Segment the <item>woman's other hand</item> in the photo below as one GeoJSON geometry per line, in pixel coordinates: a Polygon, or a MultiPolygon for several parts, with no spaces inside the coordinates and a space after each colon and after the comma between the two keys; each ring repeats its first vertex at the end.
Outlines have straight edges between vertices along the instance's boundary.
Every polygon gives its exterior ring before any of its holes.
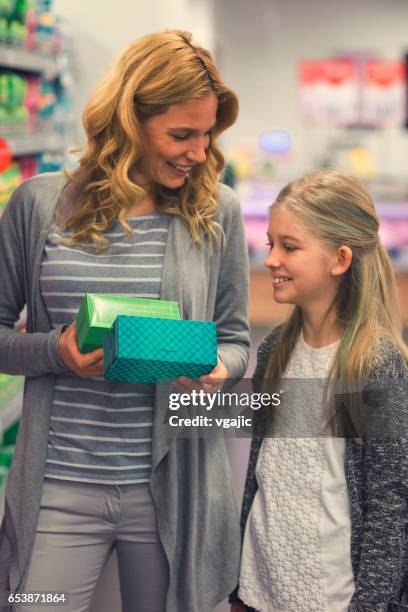
{"type": "Polygon", "coordinates": [[[75,321],[59,336],[58,347],[61,358],[65,365],[79,376],[87,377],[94,376],[103,376],[104,372],[103,349],[98,349],[89,353],[83,354],[79,352],[78,345],[76,327],[75,321]]]}
{"type": "Polygon", "coordinates": [[[173,384],[173,389],[178,392],[185,393],[189,393],[193,391],[202,389],[206,392],[216,392],[217,390],[221,390],[225,381],[228,377],[228,371],[218,356],[218,365],[209,373],[200,377],[199,379],[193,379],[183,376],[176,379],[173,384]]]}

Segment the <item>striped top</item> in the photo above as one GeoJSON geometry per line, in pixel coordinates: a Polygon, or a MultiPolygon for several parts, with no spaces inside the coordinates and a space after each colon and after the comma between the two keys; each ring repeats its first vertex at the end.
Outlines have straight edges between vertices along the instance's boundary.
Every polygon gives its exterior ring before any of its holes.
{"type": "MultiPolygon", "coordinates": [[[[106,381],[101,377],[84,378],[73,374],[57,375],[51,412],[46,471],[45,477],[94,483],[114,484],[149,483],[151,464],[152,416],[154,396],[154,385],[106,381]]],[[[105,293],[156,299],[160,296],[161,277],[170,217],[163,212],[126,219],[134,233],[134,238],[129,238],[118,220],[105,235],[111,243],[106,251],[96,255],[91,245],[67,247],[58,241],[59,231],[54,227],[48,237],[42,263],[40,281],[42,295],[53,327],[73,322],[85,293],[105,293]]]]}

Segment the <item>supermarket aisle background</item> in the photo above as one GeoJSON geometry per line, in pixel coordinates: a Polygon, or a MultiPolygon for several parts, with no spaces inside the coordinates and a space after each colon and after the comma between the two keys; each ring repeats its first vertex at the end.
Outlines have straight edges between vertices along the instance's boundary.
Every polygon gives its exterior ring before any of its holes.
{"type": "MultiPolygon", "coordinates": [[[[120,601],[116,554],[113,553],[106,566],[103,574],[99,582],[92,607],[91,612],[121,612],[120,601]]],[[[250,441],[247,439],[230,439],[229,450],[231,462],[231,466],[235,487],[237,502],[239,506],[241,502],[248,458],[250,441]]],[[[247,371],[247,376],[252,375],[256,361],[256,350],[261,340],[271,327],[258,326],[251,329],[251,346],[250,359],[247,371]]],[[[215,612],[229,612],[229,606],[225,601],[216,608],[215,612]]]]}
{"type": "MultiPolygon", "coordinates": [[[[236,90],[240,99],[240,119],[221,139],[228,160],[234,162],[238,180],[236,186],[243,206],[252,260],[251,320],[253,324],[251,362],[247,373],[253,372],[256,347],[268,327],[283,316],[286,309],[273,303],[270,279],[259,267],[263,257],[267,208],[284,182],[296,175],[322,165],[340,166],[355,172],[367,183],[379,210],[384,238],[399,276],[403,320],[408,326],[408,184],[406,168],[408,156],[408,133],[401,118],[399,123],[391,116],[398,113],[398,82],[394,83],[386,61],[403,63],[408,47],[407,23],[408,3],[396,0],[386,3],[381,0],[344,0],[341,6],[322,0],[283,2],[279,0],[187,0],[156,0],[152,2],[119,1],[112,12],[112,0],[32,0],[37,8],[37,26],[30,25],[28,34],[38,40],[20,48],[24,31],[17,32],[15,21],[7,36],[0,30],[1,92],[10,96],[0,100],[0,136],[8,141],[14,164],[0,172],[0,211],[19,182],[37,172],[57,170],[72,161],[67,152],[82,141],[81,113],[93,87],[123,48],[134,39],[149,32],[171,28],[191,30],[196,40],[214,52],[226,82],[236,90]],[[377,110],[391,118],[389,125],[380,117],[371,125],[343,123],[341,117],[351,99],[352,79],[330,99],[334,89],[320,84],[321,115],[318,121],[307,120],[301,107],[302,92],[298,66],[305,60],[320,61],[333,81],[340,83],[343,58],[353,60],[361,74],[364,61],[379,60],[381,88],[377,110]],[[290,147],[286,153],[260,150],[259,137],[265,131],[288,136],[290,147]],[[61,46],[62,39],[53,32],[54,13],[67,19],[67,46],[57,62],[53,54],[54,42],[61,46]],[[327,109],[333,114],[334,121],[327,123],[327,109]],[[23,95],[24,81],[27,95],[23,95]]],[[[92,612],[121,612],[115,558],[111,557],[99,585],[92,612]]],[[[2,380],[0,374],[0,433],[17,419],[22,381],[2,380]]],[[[238,503],[241,497],[249,444],[249,440],[233,440],[229,448],[238,503]]],[[[8,453],[14,442],[11,436],[7,452],[0,449],[0,494],[7,472],[8,453]]],[[[1,0],[0,18],[6,5],[28,5],[26,1],[1,0]]],[[[226,612],[229,608],[222,604],[216,612],[226,612]]]]}

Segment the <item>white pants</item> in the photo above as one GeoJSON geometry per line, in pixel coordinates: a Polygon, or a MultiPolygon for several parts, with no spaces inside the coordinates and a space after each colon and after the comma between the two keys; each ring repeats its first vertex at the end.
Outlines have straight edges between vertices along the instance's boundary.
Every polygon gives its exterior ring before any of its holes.
{"type": "Polygon", "coordinates": [[[157,533],[154,509],[148,485],[105,485],[81,483],[45,478],[38,524],[28,575],[22,592],[65,592],[68,597],[68,605],[38,605],[34,607],[21,605],[16,608],[20,612],[84,612],[89,609],[97,582],[113,548],[117,550],[122,606],[123,612],[164,612],[168,584],[168,564],[157,533]]]}

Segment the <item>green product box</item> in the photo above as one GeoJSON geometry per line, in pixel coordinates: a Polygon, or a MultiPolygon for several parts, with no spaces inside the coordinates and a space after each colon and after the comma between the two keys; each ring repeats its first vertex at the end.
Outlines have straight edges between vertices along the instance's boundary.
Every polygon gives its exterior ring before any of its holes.
{"type": "Polygon", "coordinates": [[[177,302],[152,299],[133,298],[104,294],[85,294],[80,307],[76,320],[78,343],[80,353],[87,353],[102,347],[104,338],[109,331],[118,315],[123,315],[143,317],[153,317],[167,319],[181,319],[177,302]]]}
{"type": "Polygon", "coordinates": [[[195,379],[210,372],[217,364],[217,334],[216,323],[186,320],[172,320],[126,316],[118,316],[104,342],[105,379],[152,384],[184,376],[195,379]]]}

